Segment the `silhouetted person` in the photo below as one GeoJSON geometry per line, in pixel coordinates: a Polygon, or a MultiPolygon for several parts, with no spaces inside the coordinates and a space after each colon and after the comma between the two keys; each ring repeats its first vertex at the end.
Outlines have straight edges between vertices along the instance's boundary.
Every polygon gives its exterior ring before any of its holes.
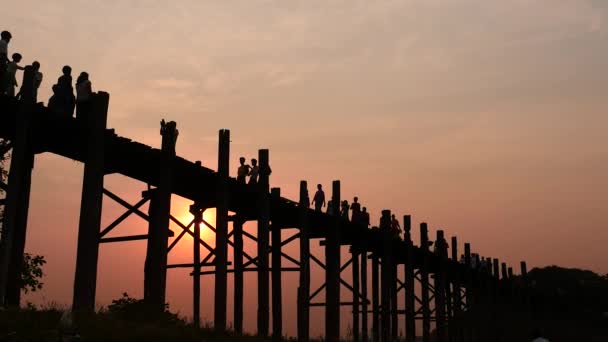
{"type": "Polygon", "coordinates": [[[327,213],[329,215],[334,215],[334,202],[333,197],[331,200],[327,202],[326,214],[327,213]]]}
{"type": "Polygon", "coordinates": [[[394,214],[392,214],[391,217],[391,232],[393,236],[398,238],[400,237],[401,229],[399,221],[396,218],[394,214]]]}
{"type": "Polygon", "coordinates": [[[361,221],[365,226],[366,228],[369,227],[370,223],[370,216],[368,212],[366,207],[364,207],[362,208],[361,217],[361,221]]]}
{"type": "Polygon", "coordinates": [[[347,200],[343,200],[341,204],[341,210],[340,212],[342,217],[348,220],[349,216],[349,208],[350,208],[349,204],[347,200]]]}
{"type": "Polygon", "coordinates": [[[76,101],[77,105],[76,112],[77,110],[76,117],[80,119],[84,119],[85,115],[87,115],[89,111],[92,95],[92,86],[87,72],[82,72],[77,79],[76,84],[76,101]]]}
{"type": "Polygon", "coordinates": [[[33,96],[34,102],[37,102],[38,89],[39,89],[41,84],[43,80],[43,75],[41,71],[40,73],[40,64],[38,61],[34,61],[32,64],[33,69],[34,73],[34,81],[33,96]]]}
{"type": "Polygon", "coordinates": [[[56,84],[52,86],[52,90],[53,94],[49,99],[47,105],[48,109],[57,114],[64,114],[62,104],[63,98],[62,100],[61,95],[59,92],[59,86],[56,84]]]}
{"type": "Polygon", "coordinates": [[[245,163],[246,159],[244,157],[240,157],[239,162],[240,162],[240,166],[238,167],[237,174],[237,181],[241,183],[246,183],[246,178],[250,173],[250,166],[246,164],[245,163]]]}
{"type": "Polygon", "coordinates": [[[0,35],[0,93],[4,93],[8,87],[7,66],[9,61],[8,56],[8,46],[12,36],[9,31],[2,31],[0,35]]]}
{"type": "Polygon", "coordinates": [[[15,97],[15,89],[18,85],[16,78],[16,74],[18,70],[23,70],[25,69],[17,64],[22,60],[22,56],[18,53],[14,53],[12,56],[12,61],[8,63],[6,70],[6,80],[7,78],[5,93],[11,97],[15,97]]]}
{"type": "Polygon", "coordinates": [[[322,190],[322,186],[323,185],[319,184],[317,186],[317,190],[315,194],[313,199],[313,203],[315,208],[315,211],[321,211],[322,207],[325,207],[326,204],[324,191],[322,190]]]}
{"type": "Polygon", "coordinates": [[[358,204],[358,197],[355,196],[353,199],[353,203],[351,204],[350,208],[351,212],[352,210],[351,221],[357,223],[361,223],[361,207],[359,202],[358,204]]]}
{"type": "Polygon", "coordinates": [[[254,185],[258,183],[259,169],[258,164],[257,166],[257,161],[254,157],[252,160],[251,158],[251,169],[249,175],[250,176],[248,185],[249,184],[250,184],[254,185]]]}
{"type": "Polygon", "coordinates": [[[57,83],[58,88],[57,91],[58,101],[57,112],[72,117],[73,115],[76,102],[76,99],[74,95],[74,90],[72,84],[72,78],[71,74],[72,70],[70,66],[64,66],[62,69],[62,76],[59,77],[57,83]]]}

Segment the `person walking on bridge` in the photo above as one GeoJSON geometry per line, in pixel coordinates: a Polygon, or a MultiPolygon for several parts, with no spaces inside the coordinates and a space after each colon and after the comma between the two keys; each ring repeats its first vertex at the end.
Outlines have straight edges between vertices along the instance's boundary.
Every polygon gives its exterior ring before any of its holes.
{"type": "Polygon", "coordinates": [[[355,223],[361,223],[361,206],[359,202],[358,201],[358,197],[355,196],[353,199],[353,203],[351,204],[350,209],[352,212],[351,217],[351,221],[355,223]]]}
{"type": "Polygon", "coordinates": [[[18,85],[16,78],[17,71],[26,69],[17,64],[22,60],[22,55],[18,53],[14,53],[12,56],[12,61],[8,63],[7,70],[5,77],[6,79],[5,83],[6,89],[5,87],[5,92],[8,96],[15,97],[15,89],[18,85]]]}
{"type": "Polygon", "coordinates": [[[76,100],[74,94],[74,90],[72,84],[72,75],[71,77],[72,68],[67,65],[62,68],[62,75],[58,79],[56,86],[57,86],[57,90],[55,94],[57,95],[56,102],[56,112],[67,115],[71,118],[73,116],[76,100]]]}
{"type": "Polygon", "coordinates": [[[258,183],[259,169],[258,165],[257,164],[257,159],[253,158],[251,160],[251,169],[249,173],[249,180],[248,184],[252,185],[256,185],[258,183]]]}
{"type": "Polygon", "coordinates": [[[320,212],[323,206],[324,208],[326,204],[324,191],[322,190],[322,186],[323,185],[319,184],[317,186],[317,190],[314,196],[313,200],[314,208],[315,206],[315,211],[320,212]]]}

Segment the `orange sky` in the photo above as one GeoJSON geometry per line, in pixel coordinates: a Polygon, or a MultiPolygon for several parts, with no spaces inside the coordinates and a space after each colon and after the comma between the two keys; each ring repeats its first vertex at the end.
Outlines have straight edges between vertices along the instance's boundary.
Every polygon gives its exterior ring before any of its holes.
{"type": "MultiPolygon", "coordinates": [[[[608,7],[604,0],[422,1],[230,1],[220,2],[178,1],[64,1],[60,2],[21,1],[3,5],[2,26],[14,34],[9,51],[22,53],[26,64],[39,59],[45,77],[40,97],[46,100],[63,64],[70,64],[76,73],[89,71],[94,89],[111,93],[109,124],[118,134],[159,147],[158,123],[161,118],[176,120],[179,127],[178,154],[216,169],[218,129],[231,129],[233,167],[240,156],[255,157],[259,148],[269,148],[273,173],[270,185],[281,187],[284,195],[296,200],[300,178],[329,187],[333,179],[341,179],[343,197],[359,196],[375,218],[384,207],[401,214],[412,214],[415,225],[422,221],[472,243],[473,250],[517,264],[526,259],[530,267],[556,264],[608,273],[606,198],[608,194],[608,103],[605,92],[608,87],[608,7]]],[[[82,171],[82,164],[43,154],[35,160],[27,251],[47,256],[45,289],[28,300],[68,304],[71,299],[82,171]]],[[[141,297],[145,242],[101,245],[98,296],[99,305],[105,305],[125,291],[141,297]]],[[[171,307],[185,315],[191,315],[189,270],[170,270],[168,294],[171,307]]],[[[114,175],[106,177],[106,187],[135,203],[145,185],[114,175]]],[[[246,329],[255,330],[255,287],[247,296],[246,329]]],[[[145,232],[147,223],[131,217],[116,233],[145,232]]],[[[285,277],[285,299],[294,303],[296,274],[285,277]]],[[[190,239],[177,249],[171,261],[187,261],[191,252],[190,239]]],[[[104,224],[121,214],[120,208],[107,200],[104,204],[104,224]]],[[[295,310],[285,308],[286,333],[295,334],[295,310]]],[[[203,303],[203,318],[212,319],[212,303],[203,303]]],[[[189,202],[176,199],[173,206],[175,211],[188,208],[189,202]]],[[[204,280],[204,295],[213,289],[212,278],[204,280]]],[[[322,334],[323,326],[313,326],[313,336],[322,334]]]]}

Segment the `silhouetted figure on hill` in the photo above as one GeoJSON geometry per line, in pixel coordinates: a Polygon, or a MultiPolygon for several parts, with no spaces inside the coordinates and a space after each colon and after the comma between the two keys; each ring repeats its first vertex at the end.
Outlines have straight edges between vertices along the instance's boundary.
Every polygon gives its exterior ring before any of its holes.
{"type": "Polygon", "coordinates": [[[322,186],[323,185],[319,184],[317,186],[317,190],[315,194],[312,202],[313,202],[315,209],[315,211],[321,211],[322,207],[325,207],[326,204],[324,191],[322,190],[322,186]]]}
{"type": "Polygon", "coordinates": [[[350,209],[352,212],[351,217],[351,221],[357,223],[361,223],[361,207],[359,202],[358,201],[358,197],[355,196],[353,199],[353,203],[351,204],[350,209]]]}
{"type": "Polygon", "coordinates": [[[252,159],[251,160],[251,169],[249,175],[250,176],[248,185],[249,184],[252,185],[258,184],[259,168],[257,164],[257,160],[254,158],[252,159]]]}
{"type": "Polygon", "coordinates": [[[84,119],[85,115],[87,115],[90,108],[91,99],[92,95],[92,85],[87,72],[82,72],[77,79],[76,84],[76,101],[77,105],[76,110],[76,117],[80,119],[84,119]]]}
{"type": "Polygon", "coordinates": [[[392,214],[391,217],[391,234],[395,237],[400,238],[401,230],[400,224],[398,220],[396,218],[394,214],[392,214]]]}
{"type": "Polygon", "coordinates": [[[366,228],[368,228],[370,224],[370,216],[368,212],[366,207],[363,207],[362,209],[361,216],[361,220],[362,224],[364,224],[366,228]]]}
{"type": "Polygon", "coordinates": [[[9,61],[8,56],[8,46],[12,36],[9,31],[2,31],[0,35],[0,94],[3,93],[8,86],[8,79],[6,75],[7,69],[7,65],[9,61]]]}
{"type": "Polygon", "coordinates": [[[244,157],[240,157],[239,162],[240,162],[240,166],[238,167],[237,174],[237,181],[244,184],[246,183],[246,178],[250,173],[250,166],[246,164],[245,163],[246,159],[244,157]]]}
{"type": "Polygon", "coordinates": [[[72,70],[70,66],[64,66],[62,69],[62,76],[59,77],[57,83],[57,112],[72,117],[73,115],[76,102],[76,99],[74,95],[74,90],[72,84],[72,78],[71,74],[72,70]]]}
{"type": "Polygon", "coordinates": [[[341,210],[340,212],[342,217],[348,220],[349,216],[349,210],[350,206],[347,200],[343,200],[341,204],[341,210]]]}

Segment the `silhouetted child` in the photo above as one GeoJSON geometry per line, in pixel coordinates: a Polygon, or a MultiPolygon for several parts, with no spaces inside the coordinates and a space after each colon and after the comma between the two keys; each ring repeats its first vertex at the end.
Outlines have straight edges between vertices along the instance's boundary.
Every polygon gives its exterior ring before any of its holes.
{"type": "Polygon", "coordinates": [[[239,162],[240,162],[240,166],[238,167],[237,174],[237,181],[241,183],[246,183],[246,178],[250,173],[250,166],[246,164],[245,163],[246,159],[244,157],[240,157],[239,162]]]}
{"type": "Polygon", "coordinates": [[[325,195],[321,184],[317,184],[317,190],[315,194],[313,199],[313,203],[315,208],[315,211],[321,211],[322,207],[325,207],[326,202],[325,201],[325,195]]]}
{"type": "Polygon", "coordinates": [[[249,175],[250,176],[248,185],[249,184],[253,184],[254,185],[258,183],[259,169],[258,164],[257,166],[257,161],[254,157],[252,160],[251,158],[251,169],[249,175]]]}
{"type": "Polygon", "coordinates": [[[342,217],[348,220],[349,216],[349,209],[350,207],[347,201],[345,200],[343,200],[341,204],[341,210],[340,212],[342,217]]]}
{"type": "Polygon", "coordinates": [[[359,202],[358,204],[358,197],[354,197],[353,202],[350,207],[350,209],[352,212],[351,221],[356,223],[360,223],[361,221],[361,207],[359,202]]]}
{"type": "Polygon", "coordinates": [[[87,72],[82,72],[77,79],[76,84],[76,112],[77,110],[76,117],[84,120],[85,115],[87,115],[89,111],[92,95],[92,86],[87,72]]]}
{"type": "Polygon", "coordinates": [[[326,214],[327,213],[329,215],[334,215],[334,202],[333,197],[331,200],[327,202],[326,214]]]}
{"type": "Polygon", "coordinates": [[[18,70],[23,70],[25,69],[17,64],[22,60],[22,56],[18,53],[14,53],[12,56],[12,61],[8,63],[6,76],[7,78],[7,83],[6,94],[12,97],[16,96],[15,95],[15,89],[18,85],[16,78],[16,74],[18,70]]]}
{"type": "Polygon", "coordinates": [[[72,84],[72,79],[71,72],[72,70],[70,66],[64,66],[62,69],[62,76],[59,77],[57,83],[58,88],[57,92],[58,98],[58,112],[72,117],[74,112],[76,101],[72,84]]]}

